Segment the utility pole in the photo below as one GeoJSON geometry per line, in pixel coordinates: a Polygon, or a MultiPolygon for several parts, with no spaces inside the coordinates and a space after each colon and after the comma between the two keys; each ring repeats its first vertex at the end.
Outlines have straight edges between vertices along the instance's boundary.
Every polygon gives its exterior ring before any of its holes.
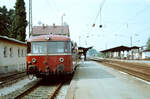
{"type": "Polygon", "coordinates": [[[61,33],[64,34],[64,27],[63,18],[65,15],[64,13],[61,17],[61,23],[62,21],[61,25],[62,25],[61,33]]]}
{"type": "Polygon", "coordinates": [[[81,36],[79,36],[79,46],[81,46],[80,42],[81,36]]]}
{"type": "Polygon", "coordinates": [[[63,20],[64,15],[65,17],[65,13],[64,13],[61,18],[62,23],[61,21],[62,27],[64,25],[63,20]]]}
{"type": "Polygon", "coordinates": [[[29,37],[32,36],[32,0],[29,0],[29,37]]]}
{"type": "Polygon", "coordinates": [[[132,36],[130,36],[130,40],[131,46],[132,48],[132,36]]]}

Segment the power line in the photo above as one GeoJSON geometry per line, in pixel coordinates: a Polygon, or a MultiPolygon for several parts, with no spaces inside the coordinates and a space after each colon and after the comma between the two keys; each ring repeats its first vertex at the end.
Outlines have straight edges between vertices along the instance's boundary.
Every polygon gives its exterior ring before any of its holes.
{"type": "Polygon", "coordinates": [[[103,0],[101,4],[100,5],[99,10],[96,16],[92,26],[95,27],[95,23],[98,18],[99,15],[100,17],[100,23],[102,20],[102,12],[101,14],[102,10],[102,9],[106,0],[103,0]]]}
{"type": "Polygon", "coordinates": [[[53,9],[50,2],[48,1],[50,0],[46,0],[46,3],[50,9],[53,9]]]}
{"type": "Polygon", "coordinates": [[[129,19],[129,21],[133,19],[145,11],[145,8],[146,10],[149,6],[150,8],[150,5],[147,5],[147,6],[140,10],[141,11],[136,12],[134,16],[133,17],[129,19]]]}
{"type": "Polygon", "coordinates": [[[88,38],[90,37],[90,33],[91,33],[93,27],[95,27],[95,23],[100,15],[100,29],[102,27],[101,23],[102,25],[102,12],[101,14],[102,10],[102,9],[106,0],[103,0],[100,5],[99,8],[98,12],[93,22],[92,28],[91,26],[88,32],[88,35],[85,37],[88,38]]]}

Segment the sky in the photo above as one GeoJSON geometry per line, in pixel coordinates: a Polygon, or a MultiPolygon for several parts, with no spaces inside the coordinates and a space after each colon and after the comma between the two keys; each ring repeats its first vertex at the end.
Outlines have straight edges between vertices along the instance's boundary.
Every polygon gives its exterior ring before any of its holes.
{"type": "MultiPolygon", "coordinates": [[[[68,24],[69,26],[71,38],[73,41],[77,42],[78,46],[88,47],[92,46],[99,51],[110,48],[123,45],[126,46],[131,46],[131,37],[132,39],[132,46],[145,46],[147,41],[150,36],[150,18],[149,20],[150,12],[150,0],[32,0],[33,5],[32,3],[33,11],[32,9],[33,21],[33,26],[40,25],[37,23],[41,22],[42,24],[51,25],[54,23],[57,25],[61,25],[61,19],[62,15],[64,22],[68,24]],[[101,16],[98,14],[100,9],[101,7],[101,16]],[[93,23],[95,23],[95,27],[91,27],[93,23]],[[102,24],[102,28],[98,28],[100,24],[102,24]],[[97,14],[99,16],[96,18],[97,14]],[[66,15],[64,17],[63,14],[64,14],[66,15]]],[[[6,5],[5,6],[10,9],[14,7],[16,0],[0,0],[0,6],[6,5]]],[[[28,19],[29,5],[28,7],[29,0],[25,0],[27,15],[27,20],[30,20],[28,19]]],[[[28,26],[27,29],[26,33],[28,34],[28,26]]]]}

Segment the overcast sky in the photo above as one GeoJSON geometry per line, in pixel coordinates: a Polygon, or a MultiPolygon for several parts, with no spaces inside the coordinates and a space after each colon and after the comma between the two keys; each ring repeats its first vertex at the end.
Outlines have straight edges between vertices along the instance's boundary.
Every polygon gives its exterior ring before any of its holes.
{"type": "MultiPolygon", "coordinates": [[[[57,25],[61,25],[61,17],[65,12],[64,21],[69,25],[71,36],[71,37],[74,41],[78,43],[79,46],[89,47],[90,46],[94,46],[98,51],[108,48],[110,48],[122,45],[129,46],[131,45],[131,41],[130,39],[132,36],[132,45],[142,46],[146,45],[147,40],[150,35],[150,0],[105,0],[102,8],[101,15],[102,15],[100,19],[100,16],[95,20],[103,0],[32,0],[33,4],[33,26],[38,25],[39,21],[44,24],[51,25],[54,23],[57,25]],[[91,28],[93,23],[96,23],[95,27],[91,28]],[[101,23],[103,26],[102,28],[98,28],[101,23]]],[[[0,0],[0,6],[6,5],[7,8],[12,8],[15,4],[16,0],[0,0]]],[[[29,9],[28,4],[29,0],[25,0],[26,5],[27,17],[28,19],[28,15],[29,9]]],[[[28,29],[27,32],[28,34],[28,29]]]]}

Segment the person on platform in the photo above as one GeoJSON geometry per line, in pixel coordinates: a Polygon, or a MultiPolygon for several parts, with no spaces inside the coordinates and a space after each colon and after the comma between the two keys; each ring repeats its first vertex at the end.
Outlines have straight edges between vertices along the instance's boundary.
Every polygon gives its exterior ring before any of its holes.
{"type": "Polygon", "coordinates": [[[81,58],[82,63],[84,63],[84,55],[82,53],[81,58]]]}

